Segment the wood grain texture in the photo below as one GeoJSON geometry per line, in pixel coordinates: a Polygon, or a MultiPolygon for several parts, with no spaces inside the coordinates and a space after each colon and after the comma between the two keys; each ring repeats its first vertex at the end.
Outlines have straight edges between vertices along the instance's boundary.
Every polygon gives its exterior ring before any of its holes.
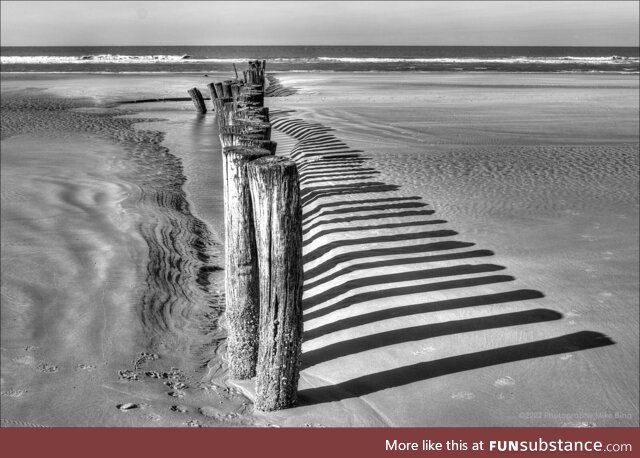
{"type": "Polygon", "coordinates": [[[240,147],[233,146],[223,148],[224,209],[225,221],[225,270],[226,310],[228,333],[227,345],[230,374],[233,378],[246,379],[255,376],[258,345],[258,322],[259,316],[258,269],[253,219],[252,202],[249,187],[247,172],[245,165],[251,161],[260,157],[270,155],[268,150],[252,147],[240,147]]]}
{"type": "Polygon", "coordinates": [[[201,113],[206,113],[207,111],[203,96],[200,91],[196,88],[192,88],[187,91],[193,102],[197,110],[201,113]]]}
{"type": "Polygon", "coordinates": [[[302,321],[302,295],[303,277],[302,254],[302,218],[297,167],[293,161],[280,156],[269,156],[252,161],[247,167],[253,205],[258,258],[260,298],[259,346],[257,368],[255,409],[262,411],[278,410],[294,406],[296,402],[303,328],[302,321]]]}

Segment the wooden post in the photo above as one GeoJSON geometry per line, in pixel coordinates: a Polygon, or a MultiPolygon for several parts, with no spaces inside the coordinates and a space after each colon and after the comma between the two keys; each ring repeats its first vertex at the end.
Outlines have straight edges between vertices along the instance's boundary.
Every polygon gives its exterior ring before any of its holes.
{"type": "Polygon", "coordinates": [[[196,108],[199,112],[203,114],[207,112],[206,106],[202,95],[200,91],[196,88],[188,89],[188,94],[189,94],[196,108]]]}
{"type": "Polygon", "coordinates": [[[253,160],[270,154],[268,150],[252,147],[232,147],[223,147],[224,206],[225,228],[225,273],[226,309],[228,332],[227,344],[228,350],[228,359],[231,376],[238,379],[248,379],[255,375],[258,345],[259,303],[259,280],[253,219],[252,202],[249,187],[246,164],[253,160]]]}
{"type": "Polygon", "coordinates": [[[271,123],[257,120],[238,118],[233,118],[233,124],[235,125],[242,126],[244,133],[249,134],[254,134],[259,135],[261,139],[270,140],[271,138],[271,123]]]}
{"type": "Polygon", "coordinates": [[[262,107],[264,104],[264,92],[261,90],[254,90],[249,87],[245,86],[240,90],[239,103],[241,106],[245,106],[262,107]]]}
{"type": "Polygon", "coordinates": [[[245,118],[267,122],[269,122],[269,107],[244,107],[238,108],[235,112],[235,117],[239,119],[245,118]]]}
{"type": "Polygon", "coordinates": [[[240,146],[250,146],[262,148],[270,151],[271,155],[275,155],[276,150],[277,146],[277,142],[270,140],[266,140],[254,138],[249,137],[244,135],[240,135],[235,139],[235,143],[240,146]]]}
{"type": "Polygon", "coordinates": [[[208,82],[207,87],[209,91],[213,107],[214,112],[216,108],[216,104],[215,101],[217,98],[217,92],[216,94],[214,83],[209,83],[208,82]]]}
{"type": "Polygon", "coordinates": [[[302,317],[302,291],[303,279],[302,256],[302,215],[299,192],[298,172],[294,162],[281,156],[270,156],[255,160],[247,165],[253,206],[260,278],[260,302],[259,345],[257,369],[255,408],[260,411],[278,410],[294,406],[296,402],[303,328],[302,317]]]}
{"type": "Polygon", "coordinates": [[[222,84],[223,94],[224,98],[232,98],[231,85],[234,82],[231,80],[227,80],[222,82],[222,84]]]}
{"type": "Polygon", "coordinates": [[[238,84],[232,84],[231,87],[232,98],[236,101],[238,100],[240,92],[240,85],[238,84]]]}
{"type": "Polygon", "coordinates": [[[217,117],[216,117],[219,128],[230,124],[232,112],[233,112],[233,99],[227,98],[219,98],[214,101],[216,108],[217,113],[217,117]]]}
{"type": "Polygon", "coordinates": [[[215,90],[218,97],[219,98],[223,98],[224,96],[224,94],[222,84],[221,82],[218,82],[214,83],[215,90]]]}

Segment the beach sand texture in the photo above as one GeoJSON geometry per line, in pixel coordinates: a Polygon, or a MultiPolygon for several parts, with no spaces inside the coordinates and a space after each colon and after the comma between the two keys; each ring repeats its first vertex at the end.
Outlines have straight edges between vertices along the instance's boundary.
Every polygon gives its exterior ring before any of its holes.
{"type": "Polygon", "coordinates": [[[279,152],[298,160],[304,208],[305,324],[299,407],[269,414],[252,414],[250,402],[235,385],[225,382],[222,268],[220,154],[213,115],[197,116],[190,102],[154,103],[107,108],[115,100],[179,96],[203,77],[139,76],[11,79],[2,83],[2,425],[102,426],[638,426],[638,79],[619,75],[289,73],[278,75],[288,97],[269,98],[279,152]]]}

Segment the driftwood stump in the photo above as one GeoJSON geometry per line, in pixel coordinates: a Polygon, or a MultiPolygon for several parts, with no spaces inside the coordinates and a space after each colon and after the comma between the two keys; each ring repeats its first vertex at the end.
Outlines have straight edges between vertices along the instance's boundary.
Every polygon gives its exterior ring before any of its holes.
{"type": "Polygon", "coordinates": [[[226,313],[228,324],[228,358],[231,376],[238,379],[247,379],[255,376],[258,346],[259,301],[259,279],[253,218],[252,201],[250,193],[247,172],[245,165],[253,160],[271,154],[268,150],[252,147],[236,147],[223,147],[224,206],[225,230],[225,269],[226,313]]]}
{"type": "Polygon", "coordinates": [[[293,161],[279,156],[269,156],[252,161],[247,166],[253,206],[259,270],[260,274],[260,316],[255,409],[262,411],[278,410],[294,406],[296,402],[303,328],[302,319],[302,291],[303,279],[302,256],[302,218],[297,167],[293,161]]]}
{"type": "Polygon", "coordinates": [[[206,106],[202,95],[200,91],[196,88],[192,88],[187,91],[191,98],[196,108],[199,112],[203,114],[207,112],[206,106]]]}

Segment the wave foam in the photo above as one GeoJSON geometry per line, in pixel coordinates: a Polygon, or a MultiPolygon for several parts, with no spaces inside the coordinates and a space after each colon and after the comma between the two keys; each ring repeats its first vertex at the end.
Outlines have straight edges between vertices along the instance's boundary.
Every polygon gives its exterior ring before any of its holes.
{"type": "MultiPolygon", "coordinates": [[[[339,63],[364,64],[506,64],[565,64],[570,63],[582,65],[597,64],[628,65],[640,62],[639,57],[603,56],[577,57],[573,56],[553,57],[538,57],[512,56],[497,58],[469,57],[408,58],[400,57],[293,57],[271,58],[270,62],[288,64],[339,63]]],[[[248,57],[218,58],[183,55],[137,55],[99,54],[97,55],[69,56],[0,56],[0,63],[5,64],[148,64],[167,63],[178,64],[201,63],[229,63],[248,60],[248,57]]]]}

